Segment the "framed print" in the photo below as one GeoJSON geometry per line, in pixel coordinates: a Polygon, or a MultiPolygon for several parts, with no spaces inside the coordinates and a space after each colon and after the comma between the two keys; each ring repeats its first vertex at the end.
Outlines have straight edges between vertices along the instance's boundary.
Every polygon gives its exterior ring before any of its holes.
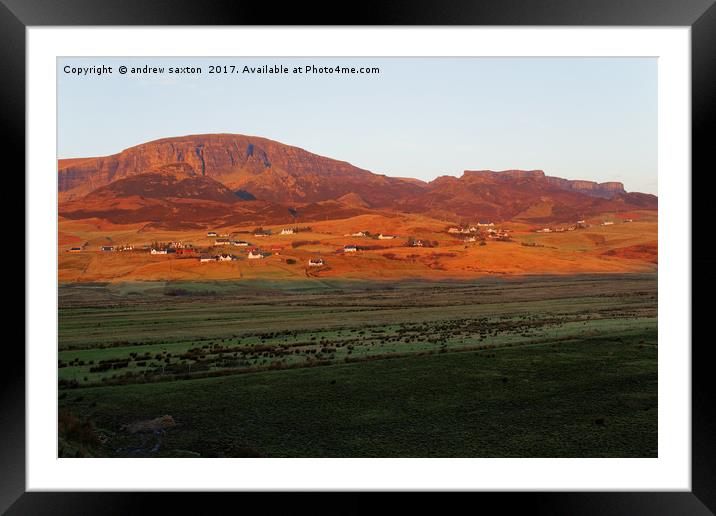
{"type": "Polygon", "coordinates": [[[514,10],[503,4],[405,5],[364,10],[349,22],[286,11],[267,26],[255,7],[219,4],[199,15],[189,3],[166,15],[159,6],[69,3],[62,8],[7,1],[3,5],[6,141],[26,173],[26,348],[7,350],[3,507],[11,514],[129,511],[148,502],[138,491],[184,492],[313,491],[470,491],[499,498],[514,509],[538,505],[548,514],[713,513],[714,495],[713,413],[706,350],[693,331],[705,306],[691,295],[711,287],[713,259],[691,248],[708,235],[704,197],[710,190],[705,165],[713,114],[715,8],[708,2],[621,5],[585,2],[514,10]]]}

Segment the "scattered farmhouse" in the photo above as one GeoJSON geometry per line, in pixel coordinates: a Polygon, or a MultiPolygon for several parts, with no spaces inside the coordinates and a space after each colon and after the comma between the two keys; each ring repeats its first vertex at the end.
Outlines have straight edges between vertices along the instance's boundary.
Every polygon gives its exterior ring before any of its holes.
{"type": "Polygon", "coordinates": [[[216,237],[217,235],[218,234],[214,231],[209,231],[206,236],[209,237],[216,237]]]}
{"type": "Polygon", "coordinates": [[[269,230],[258,229],[254,232],[254,236],[257,237],[266,237],[271,235],[271,231],[269,230]]]}
{"type": "Polygon", "coordinates": [[[192,247],[186,247],[184,248],[178,249],[176,250],[176,254],[181,255],[191,255],[195,254],[196,250],[192,247]]]}
{"type": "Polygon", "coordinates": [[[168,249],[162,248],[163,249],[157,248],[152,248],[150,252],[151,254],[156,255],[164,255],[168,254],[168,249]]]}
{"type": "Polygon", "coordinates": [[[199,258],[200,263],[208,263],[206,262],[216,261],[216,257],[207,255],[201,255],[199,258]]]}
{"type": "Polygon", "coordinates": [[[248,255],[248,258],[251,259],[260,259],[264,258],[264,255],[258,250],[251,250],[248,255]]]}
{"type": "Polygon", "coordinates": [[[283,228],[280,233],[282,235],[291,235],[295,233],[295,232],[293,228],[283,228]]]}
{"type": "Polygon", "coordinates": [[[81,252],[82,250],[82,248],[80,247],[72,247],[66,252],[81,252]]]}
{"type": "Polygon", "coordinates": [[[548,233],[552,232],[551,228],[541,228],[543,229],[538,229],[534,232],[541,233],[548,233]]]}
{"type": "Polygon", "coordinates": [[[317,267],[325,265],[323,259],[319,258],[312,258],[314,259],[309,259],[308,264],[308,265],[312,267],[317,267]]]}
{"type": "Polygon", "coordinates": [[[230,240],[226,238],[217,238],[215,241],[215,245],[219,246],[228,245],[230,244],[230,240]]]}
{"type": "Polygon", "coordinates": [[[356,232],[345,236],[362,237],[366,237],[368,233],[365,231],[360,231],[356,232]]]}
{"type": "Polygon", "coordinates": [[[106,252],[111,252],[115,251],[115,247],[113,246],[101,246],[101,251],[106,252]]]}
{"type": "Polygon", "coordinates": [[[378,235],[378,239],[381,240],[391,240],[396,238],[396,236],[394,235],[390,235],[382,234],[382,233],[378,235]]]}
{"type": "Polygon", "coordinates": [[[233,255],[229,254],[221,254],[217,256],[217,261],[231,261],[236,259],[233,255]]]}
{"type": "Polygon", "coordinates": [[[245,241],[232,241],[231,244],[238,247],[247,247],[251,244],[249,242],[245,241]]]}
{"type": "Polygon", "coordinates": [[[624,218],[624,223],[628,223],[633,222],[633,219],[629,218],[625,219],[624,218]]]}
{"type": "Polygon", "coordinates": [[[611,221],[605,221],[600,225],[605,226],[612,225],[615,223],[611,221]]]}
{"type": "Polygon", "coordinates": [[[348,253],[357,252],[358,250],[357,246],[355,245],[345,245],[343,249],[344,253],[348,253]]]}
{"type": "Polygon", "coordinates": [[[493,222],[485,221],[479,221],[477,224],[478,227],[493,227],[495,224],[493,222]]]}

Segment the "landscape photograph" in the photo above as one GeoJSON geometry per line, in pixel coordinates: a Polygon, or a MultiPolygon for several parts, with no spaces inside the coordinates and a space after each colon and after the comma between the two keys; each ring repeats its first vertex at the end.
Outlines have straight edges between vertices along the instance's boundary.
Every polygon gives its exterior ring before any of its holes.
{"type": "Polygon", "coordinates": [[[658,457],[658,323],[657,63],[649,58],[87,58],[58,58],[57,242],[58,321],[57,364],[58,457],[167,458],[419,457],[658,457]]]}

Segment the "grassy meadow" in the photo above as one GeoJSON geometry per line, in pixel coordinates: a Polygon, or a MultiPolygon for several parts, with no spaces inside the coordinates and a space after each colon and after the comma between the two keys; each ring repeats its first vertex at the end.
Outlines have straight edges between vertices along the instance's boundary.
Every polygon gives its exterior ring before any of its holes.
{"type": "Polygon", "coordinates": [[[417,281],[375,282],[336,279],[93,283],[62,284],[59,291],[59,341],[58,364],[60,424],[59,449],[60,456],[327,457],[654,457],[657,453],[657,283],[655,274],[592,275],[485,278],[468,281],[417,281]],[[171,415],[171,424],[133,432],[131,424],[171,415]]]}

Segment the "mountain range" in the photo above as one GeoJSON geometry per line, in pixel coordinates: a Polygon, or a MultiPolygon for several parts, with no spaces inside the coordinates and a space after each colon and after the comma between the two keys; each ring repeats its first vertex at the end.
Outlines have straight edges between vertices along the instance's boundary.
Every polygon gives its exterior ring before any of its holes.
{"type": "Polygon", "coordinates": [[[135,146],[109,156],[58,160],[59,211],[62,216],[75,219],[97,217],[117,223],[146,222],[169,228],[227,224],[261,224],[345,218],[365,213],[394,212],[416,213],[451,221],[487,219],[497,221],[514,220],[535,223],[570,221],[599,213],[658,208],[657,196],[626,191],[621,183],[571,180],[547,176],[542,170],[465,171],[461,177],[441,176],[430,182],[376,174],[345,162],[317,155],[302,149],[259,137],[230,134],[207,134],[162,139],[135,146]]]}

